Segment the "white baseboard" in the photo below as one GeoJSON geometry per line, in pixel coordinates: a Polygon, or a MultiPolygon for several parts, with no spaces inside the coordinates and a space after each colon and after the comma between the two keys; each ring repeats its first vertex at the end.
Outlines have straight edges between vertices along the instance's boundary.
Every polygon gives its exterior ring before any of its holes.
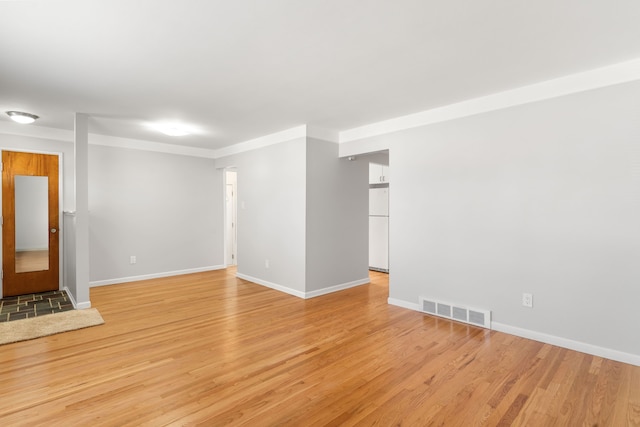
{"type": "Polygon", "coordinates": [[[638,366],[640,366],[640,355],[636,355],[620,351],[602,347],[561,337],[504,324],[497,322],[492,322],[492,329],[498,331],[541,342],[577,351],[584,353],[609,359],[638,366]]]}
{"type": "Polygon", "coordinates": [[[304,298],[308,299],[327,294],[347,289],[365,284],[370,283],[369,277],[349,282],[328,287],[314,291],[306,292],[304,298]]]}
{"type": "MultiPolygon", "coordinates": [[[[513,326],[491,321],[491,329],[497,331],[561,347],[580,352],[638,366],[640,366],[640,355],[636,355],[581,342],[513,326]]],[[[388,304],[405,308],[423,313],[420,309],[420,305],[392,298],[388,298],[388,304]]]]}
{"type": "Polygon", "coordinates": [[[240,273],[236,273],[236,277],[245,280],[268,287],[272,289],[280,291],[300,298],[305,298],[305,293],[285,286],[280,285],[260,279],[240,273]]]}
{"type": "Polygon", "coordinates": [[[346,289],[371,282],[369,278],[365,278],[317,290],[308,292],[304,292],[287,287],[240,273],[236,273],[236,277],[261,285],[304,299],[308,299],[346,289]]]}
{"type": "Polygon", "coordinates": [[[420,311],[420,307],[419,304],[410,303],[405,301],[389,297],[388,300],[388,304],[405,308],[416,311],[420,311]]]}
{"type": "Polygon", "coordinates": [[[91,308],[91,302],[89,301],[77,303],[73,295],[67,286],[62,287],[66,292],[69,297],[70,300],[75,309],[86,309],[91,308]]]}
{"type": "Polygon", "coordinates": [[[69,287],[64,286],[62,289],[66,292],[75,310],[76,308],[77,310],[77,304],[73,295],[69,289],[67,288],[69,287]]]}
{"type": "Polygon", "coordinates": [[[217,270],[227,268],[223,265],[218,265],[216,266],[212,266],[190,269],[171,271],[151,274],[118,278],[90,282],[88,286],[93,287],[117,284],[131,282],[145,280],[187,274],[217,270]]]}

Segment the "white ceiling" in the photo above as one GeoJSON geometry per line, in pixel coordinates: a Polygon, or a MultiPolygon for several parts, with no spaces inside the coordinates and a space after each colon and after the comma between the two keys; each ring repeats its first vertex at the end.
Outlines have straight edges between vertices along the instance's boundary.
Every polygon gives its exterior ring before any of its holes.
{"type": "Polygon", "coordinates": [[[501,0],[224,0],[66,0],[60,1],[0,1],[0,110],[24,110],[41,116],[34,126],[72,130],[74,112],[90,113],[90,133],[216,149],[304,124],[340,132],[363,125],[640,57],[640,2],[636,0],[501,0]],[[194,127],[198,133],[184,137],[167,137],[148,127],[150,123],[163,120],[181,121],[194,127]]]}

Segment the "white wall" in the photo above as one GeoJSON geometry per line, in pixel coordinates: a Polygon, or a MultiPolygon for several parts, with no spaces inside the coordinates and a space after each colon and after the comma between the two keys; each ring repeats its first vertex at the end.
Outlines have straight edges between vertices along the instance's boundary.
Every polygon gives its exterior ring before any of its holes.
{"type": "Polygon", "coordinates": [[[640,298],[640,100],[640,82],[619,85],[400,132],[361,141],[362,147],[389,147],[394,176],[390,204],[390,247],[393,266],[389,298],[409,305],[417,303],[420,295],[492,310],[494,322],[504,329],[530,331],[606,350],[640,356],[637,315],[640,298]],[[521,306],[522,292],[534,293],[534,309],[521,306]]]}
{"type": "Polygon", "coordinates": [[[220,168],[236,166],[237,180],[238,208],[237,215],[238,227],[237,231],[238,239],[238,276],[300,295],[305,292],[305,240],[306,138],[298,138],[293,140],[217,159],[216,167],[220,168]],[[269,260],[269,268],[265,264],[265,260],[269,260]]]}
{"type": "Polygon", "coordinates": [[[212,159],[92,145],[89,149],[90,274],[91,285],[120,282],[126,280],[183,272],[220,268],[224,263],[222,172],[215,169],[212,159]],[[136,256],[137,264],[130,264],[130,256],[136,256]]]}
{"type": "Polygon", "coordinates": [[[368,282],[368,159],[357,159],[353,161],[338,158],[338,144],[309,138],[307,144],[306,227],[306,291],[311,292],[334,286],[357,282],[368,282]]]}

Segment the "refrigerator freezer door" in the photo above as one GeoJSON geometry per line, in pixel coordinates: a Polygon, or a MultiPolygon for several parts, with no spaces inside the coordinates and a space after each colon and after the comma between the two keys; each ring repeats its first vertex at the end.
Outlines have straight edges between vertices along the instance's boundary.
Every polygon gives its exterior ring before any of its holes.
{"type": "Polygon", "coordinates": [[[374,269],[379,270],[388,271],[389,266],[388,257],[388,224],[389,218],[381,216],[369,216],[369,266],[374,269]]]}
{"type": "Polygon", "coordinates": [[[369,215],[384,216],[389,216],[389,188],[371,188],[369,191],[369,215]]]}

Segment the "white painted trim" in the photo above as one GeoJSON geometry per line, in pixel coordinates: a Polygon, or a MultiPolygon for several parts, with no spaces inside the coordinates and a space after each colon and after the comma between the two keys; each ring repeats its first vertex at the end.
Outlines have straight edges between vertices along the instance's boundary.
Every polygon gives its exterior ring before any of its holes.
{"type": "Polygon", "coordinates": [[[35,125],[23,125],[11,122],[0,122],[0,133],[5,134],[38,138],[73,143],[74,138],[74,134],[73,130],[69,130],[52,128],[35,125]]]}
{"type": "MultiPolygon", "coordinates": [[[[89,133],[89,144],[113,147],[165,153],[197,157],[214,158],[214,150],[187,146],[150,141],[89,133]]],[[[0,134],[6,134],[38,138],[73,143],[75,135],[74,131],[37,126],[28,126],[2,122],[0,125],[0,134]]]]}
{"type": "Polygon", "coordinates": [[[304,293],[304,298],[307,299],[339,291],[362,285],[370,283],[369,277],[365,278],[332,286],[313,291],[307,292],[304,293]]]}
{"type": "Polygon", "coordinates": [[[88,301],[77,303],[73,295],[67,286],[63,286],[63,290],[65,290],[71,301],[74,308],[79,310],[91,308],[91,303],[92,302],[88,301]]]}
{"type": "Polygon", "coordinates": [[[116,284],[139,281],[144,280],[167,277],[201,272],[217,270],[227,268],[223,265],[215,265],[217,266],[212,266],[197,268],[164,272],[144,275],[126,277],[89,282],[89,287],[95,287],[116,284]]]}
{"type": "Polygon", "coordinates": [[[94,145],[149,151],[188,156],[208,158],[214,158],[214,150],[180,145],[141,140],[102,135],[96,134],[89,134],[89,144],[94,145]]]}
{"type": "Polygon", "coordinates": [[[640,80],[640,58],[633,60],[542,82],[521,87],[424,111],[378,122],[340,132],[339,137],[340,143],[348,142],[441,122],[547,99],[632,81],[640,80]]]}
{"type": "Polygon", "coordinates": [[[496,322],[492,322],[492,329],[497,331],[553,345],[597,356],[637,366],[640,366],[640,355],[636,355],[616,350],[606,348],[565,338],[530,330],[517,327],[496,322]]]}
{"type": "MultiPolygon", "coordinates": [[[[337,143],[339,142],[339,132],[321,128],[303,125],[235,144],[215,150],[144,140],[89,133],[89,144],[120,148],[132,149],[215,159],[256,149],[303,137],[309,137],[337,143]]],[[[53,140],[73,143],[75,133],[71,130],[60,129],[38,126],[28,126],[7,122],[0,122],[0,134],[7,134],[53,140]]]]}
{"type": "Polygon", "coordinates": [[[300,298],[305,298],[305,293],[285,286],[280,285],[260,279],[240,273],[236,273],[236,277],[245,280],[261,285],[265,286],[269,288],[283,292],[300,298]]]}
{"type": "Polygon", "coordinates": [[[73,295],[67,286],[64,286],[62,289],[66,292],[74,308],[77,308],[77,304],[73,295]]]}
{"type": "Polygon", "coordinates": [[[219,158],[241,153],[268,146],[277,144],[298,138],[307,137],[307,125],[303,125],[297,127],[271,134],[263,136],[257,138],[218,149],[214,151],[214,157],[219,158]]]}
{"type": "Polygon", "coordinates": [[[420,309],[420,305],[389,297],[388,300],[388,304],[408,309],[420,312],[422,313],[420,309]]]}

